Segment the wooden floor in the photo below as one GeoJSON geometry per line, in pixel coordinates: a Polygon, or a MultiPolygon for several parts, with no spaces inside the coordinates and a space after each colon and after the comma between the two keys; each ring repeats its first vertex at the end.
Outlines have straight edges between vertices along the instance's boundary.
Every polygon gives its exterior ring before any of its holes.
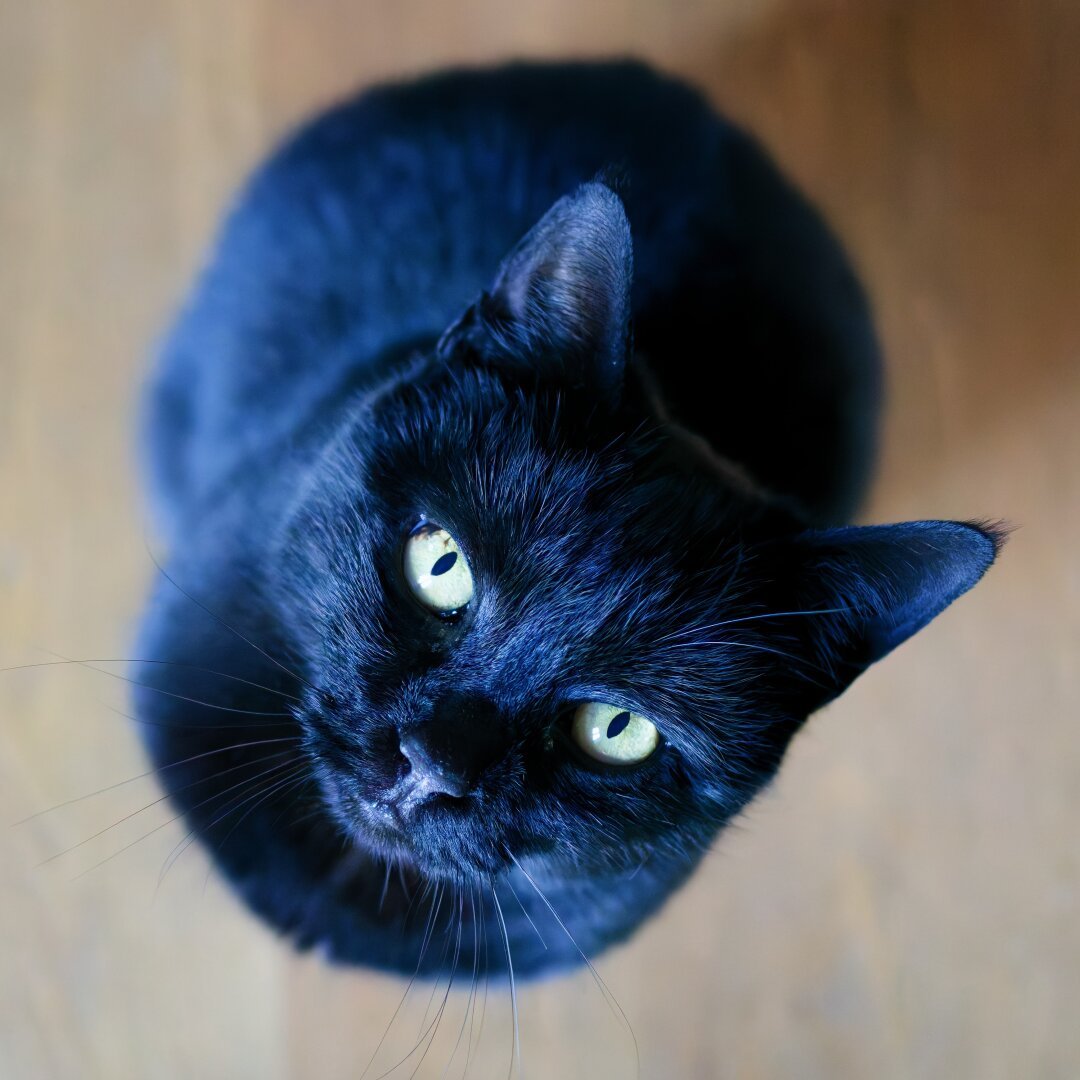
{"type": "MultiPolygon", "coordinates": [[[[150,572],[129,433],[144,358],[197,263],[216,216],[238,179],[284,128],[356,85],[444,64],[520,55],[639,54],[686,76],[758,133],[825,210],[852,250],[873,293],[889,358],[890,404],[880,476],[866,519],[1003,516],[1021,526],[987,581],[810,724],[793,749],[779,783],[719,845],[691,886],[633,943],[598,966],[634,1026],[644,1078],[1074,1078],[1080,1075],[1080,70],[1080,7],[1071,0],[679,0],[448,3],[440,0],[0,0],[0,664],[123,657],[150,572]]],[[[138,774],[145,767],[123,710],[123,684],[81,668],[58,666],[0,674],[0,1077],[22,1078],[358,1078],[391,1018],[402,984],[290,956],[218,886],[197,849],[186,850],[157,890],[161,864],[184,834],[160,803],[41,867],[36,865],[158,797],[145,778],[10,829],[27,814],[138,774]]],[[[531,1078],[633,1077],[634,1044],[588,974],[526,991],[520,999],[522,1069],[531,1078]]],[[[472,1077],[505,1076],[512,1024],[504,990],[493,988],[472,1077]]],[[[421,1032],[428,992],[411,994],[369,1077],[389,1069],[421,1032]]],[[[439,1077],[453,1047],[465,1001],[455,993],[420,1076],[439,1077]]]]}

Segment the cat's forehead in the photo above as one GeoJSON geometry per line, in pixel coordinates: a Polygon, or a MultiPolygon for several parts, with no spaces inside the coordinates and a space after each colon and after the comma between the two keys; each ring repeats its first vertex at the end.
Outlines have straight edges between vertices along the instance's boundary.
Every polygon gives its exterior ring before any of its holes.
{"type": "Polygon", "coordinates": [[[391,401],[382,416],[368,475],[391,501],[411,502],[457,524],[461,532],[481,531],[487,548],[511,541],[541,547],[533,554],[546,562],[558,561],[566,546],[585,542],[601,553],[635,545],[638,557],[661,559],[686,547],[677,537],[690,535],[719,544],[728,527],[730,493],[681,466],[669,431],[662,423],[627,426],[625,419],[550,388],[508,385],[491,372],[442,373],[434,382],[404,388],[404,397],[391,401]]]}
{"type": "Polygon", "coordinates": [[[384,445],[372,477],[380,484],[384,511],[400,531],[423,519],[448,530],[465,554],[481,585],[495,591],[502,607],[522,616],[533,610],[573,612],[576,628],[662,621],[675,609],[684,619],[700,610],[712,611],[742,547],[728,499],[718,485],[678,468],[663,428],[621,430],[617,419],[568,411],[557,395],[517,394],[482,380],[444,385],[420,421],[409,428],[396,426],[384,445]]]}

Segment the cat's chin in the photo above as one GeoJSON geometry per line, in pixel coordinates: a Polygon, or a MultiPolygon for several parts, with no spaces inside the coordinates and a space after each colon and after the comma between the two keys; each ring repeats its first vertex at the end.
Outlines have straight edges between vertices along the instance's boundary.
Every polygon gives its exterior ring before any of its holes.
{"type": "Polygon", "coordinates": [[[336,814],[339,826],[354,846],[382,865],[407,867],[417,875],[429,881],[442,881],[459,883],[493,879],[504,873],[510,865],[509,860],[490,857],[483,859],[448,858],[446,852],[428,852],[417,842],[413,829],[417,820],[379,803],[355,800],[348,815],[336,814]]]}

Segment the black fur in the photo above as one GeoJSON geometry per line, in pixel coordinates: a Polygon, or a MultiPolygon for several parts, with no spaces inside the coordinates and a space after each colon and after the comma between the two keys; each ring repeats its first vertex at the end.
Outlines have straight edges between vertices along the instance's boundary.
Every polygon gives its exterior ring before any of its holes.
{"type": "Polygon", "coordinates": [[[529,975],[575,964],[630,934],[684,880],[721,827],[770,779],[804,718],[976,582],[995,556],[994,530],[950,522],[844,528],[868,478],[877,408],[879,363],[866,303],[835,240],[747,137],[716,117],[694,92],[632,63],[461,72],[370,92],[305,127],[254,176],[227,220],[211,260],[166,346],[149,394],[146,427],[151,489],[171,551],[145,617],[139,655],[170,663],[139,666],[137,704],[162,781],[224,873],[254,910],[302,946],[320,945],[333,958],[409,972],[506,968],[499,904],[516,972],[529,975]],[[401,578],[402,544],[419,521],[437,522],[456,537],[475,577],[475,599],[454,619],[437,617],[415,602],[401,578]],[[596,699],[649,715],[663,734],[660,749],[637,767],[611,770],[583,757],[566,736],[573,703],[596,699]],[[465,796],[431,798],[402,827],[385,813],[385,796],[406,770],[402,734],[438,740],[475,765],[476,783],[465,796]]]}

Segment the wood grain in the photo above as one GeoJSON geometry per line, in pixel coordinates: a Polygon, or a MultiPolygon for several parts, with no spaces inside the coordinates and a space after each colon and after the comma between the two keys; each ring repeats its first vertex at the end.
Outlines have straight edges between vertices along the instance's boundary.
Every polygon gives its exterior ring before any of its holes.
{"type": "MultiPolygon", "coordinates": [[[[1067,1],[644,0],[500,2],[211,0],[2,0],[0,34],[0,664],[124,657],[150,571],[129,431],[145,358],[194,269],[230,190],[277,136],[312,110],[359,85],[440,65],[518,56],[638,54],[690,78],[759,135],[823,208],[851,248],[872,292],[889,357],[890,404],[879,479],[866,519],[1002,516],[1021,526],[988,581],[807,726],[776,785],[720,843],[700,875],[635,942],[599,965],[634,1026],[644,1078],[1063,1078],[1080,1075],[1080,422],[1080,8],[1067,1]]],[[[10,829],[8,822],[143,771],[119,682],[75,665],[0,674],[0,1077],[341,1078],[361,1075],[404,985],[289,955],[216,884],[197,849],[186,850],[157,889],[159,868],[185,834],[160,803],[38,869],[35,865],[159,797],[145,778],[10,829]],[[146,839],[78,877],[152,828],[146,839]]],[[[521,998],[522,1062],[531,1077],[629,1077],[634,1069],[633,1043],[587,973],[525,991],[521,998]]],[[[512,1037],[505,989],[492,986],[473,1077],[505,1075],[512,1037]]],[[[373,1076],[413,1046],[428,998],[416,993],[392,1030],[373,1076]]],[[[451,1051],[466,1000],[456,992],[420,1076],[438,1076],[451,1051]]]]}

